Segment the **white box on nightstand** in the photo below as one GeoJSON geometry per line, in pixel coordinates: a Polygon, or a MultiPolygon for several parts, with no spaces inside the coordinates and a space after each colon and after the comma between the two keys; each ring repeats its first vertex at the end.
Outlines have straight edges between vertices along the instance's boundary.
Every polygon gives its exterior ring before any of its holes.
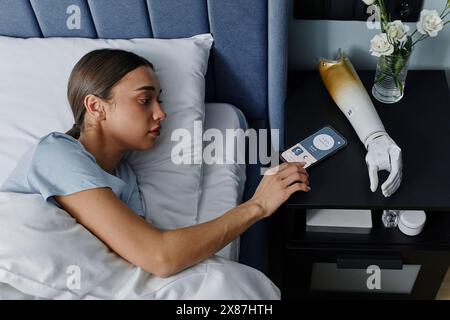
{"type": "Polygon", "coordinates": [[[306,212],[306,231],[311,232],[325,232],[342,233],[365,234],[370,233],[372,228],[372,219],[371,210],[358,210],[336,209],[308,209],[306,212]]]}

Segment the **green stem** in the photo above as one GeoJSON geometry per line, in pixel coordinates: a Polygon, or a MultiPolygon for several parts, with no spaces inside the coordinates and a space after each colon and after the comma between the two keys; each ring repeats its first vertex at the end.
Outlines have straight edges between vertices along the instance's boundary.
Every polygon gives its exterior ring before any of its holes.
{"type": "Polygon", "coordinates": [[[386,8],[384,2],[384,0],[379,0],[377,1],[380,9],[381,30],[384,34],[385,31],[385,28],[387,23],[386,8]]]}
{"type": "Polygon", "coordinates": [[[378,62],[377,70],[381,70],[377,74],[375,79],[375,83],[378,83],[382,81],[389,75],[391,76],[395,86],[403,95],[403,85],[400,79],[400,75],[402,71],[406,66],[409,56],[405,56],[400,54],[393,56],[381,56],[378,62]]]}
{"type": "Polygon", "coordinates": [[[379,76],[375,79],[375,83],[377,83],[383,81],[386,77],[388,75],[384,74],[381,74],[383,75],[379,76]]]}
{"type": "MultiPolygon", "coordinates": [[[[450,4],[450,0],[449,0],[446,5],[446,6],[441,15],[441,18],[443,21],[445,17],[450,14],[450,4]],[[448,12],[445,11],[449,10],[448,12]]],[[[450,19],[449,21],[447,21],[442,25],[444,26],[449,23],[450,23],[450,19]]]]}
{"type": "Polygon", "coordinates": [[[442,12],[440,16],[442,18],[444,18],[449,12],[446,13],[447,10],[450,9],[450,6],[448,2],[446,5],[446,6],[442,12]]]}
{"type": "Polygon", "coordinates": [[[417,43],[427,38],[429,36],[427,35],[422,35],[419,39],[414,42],[413,41],[412,47],[417,43]]]}
{"type": "Polygon", "coordinates": [[[389,43],[393,45],[395,49],[395,41],[392,39],[391,38],[388,34],[387,36],[387,39],[389,43]]]}
{"type": "Polygon", "coordinates": [[[450,8],[450,1],[448,1],[445,6],[444,11],[444,12],[448,9],[450,8]]]}

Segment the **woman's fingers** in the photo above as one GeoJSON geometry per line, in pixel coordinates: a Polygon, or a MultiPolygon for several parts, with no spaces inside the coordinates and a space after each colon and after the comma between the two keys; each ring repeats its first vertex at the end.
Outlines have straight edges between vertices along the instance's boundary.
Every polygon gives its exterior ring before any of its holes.
{"type": "Polygon", "coordinates": [[[300,182],[290,185],[287,189],[289,197],[293,193],[299,191],[309,192],[312,189],[304,183],[298,183],[300,182]]]}
{"type": "Polygon", "coordinates": [[[297,162],[293,163],[290,163],[278,172],[282,180],[297,172],[305,174],[308,178],[309,176],[305,168],[304,167],[305,163],[303,162],[297,162]]]}
{"type": "Polygon", "coordinates": [[[266,213],[265,216],[269,216],[275,212],[278,207],[289,198],[292,193],[301,190],[306,192],[310,190],[309,186],[308,175],[304,167],[305,163],[285,163],[278,166],[270,168],[264,173],[264,176],[257,187],[252,199],[262,204],[266,213]]]}
{"type": "Polygon", "coordinates": [[[266,170],[265,175],[273,175],[278,174],[288,168],[292,166],[292,163],[288,163],[287,162],[280,164],[280,165],[269,168],[266,170]]]}
{"type": "Polygon", "coordinates": [[[307,185],[309,185],[309,181],[308,177],[305,173],[301,172],[294,172],[282,180],[284,186],[286,187],[290,185],[294,182],[302,182],[306,184],[307,185]]]}
{"type": "Polygon", "coordinates": [[[289,198],[292,193],[299,191],[309,192],[311,189],[309,186],[309,176],[304,167],[305,163],[301,162],[302,163],[289,163],[292,165],[285,167],[284,171],[283,169],[279,174],[282,179],[282,182],[286,188],[289,198]]]}

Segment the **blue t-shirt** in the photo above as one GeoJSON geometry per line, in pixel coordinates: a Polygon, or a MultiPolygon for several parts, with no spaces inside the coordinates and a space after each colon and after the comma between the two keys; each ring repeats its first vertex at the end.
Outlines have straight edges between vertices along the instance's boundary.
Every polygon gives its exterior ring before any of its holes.
{"type": "Polygon", "coordinates": [[[71,136],[58,132],[52,132],[38,140],[37,144],[28,150],[20,160],[15,168],[0,188],[0,192],[39,193],[46,200],[61,208],[59,204],[54,200],[53,195],[67,195],[92,188],[108,187],[126,204],[139,215],[145,218],[145,203],[140,192],[135,174],[127,162],[123,158],[116,167],[113,175],[104,170],[98,165],[94,156],[86,150],[80,142],[71,136]]]}

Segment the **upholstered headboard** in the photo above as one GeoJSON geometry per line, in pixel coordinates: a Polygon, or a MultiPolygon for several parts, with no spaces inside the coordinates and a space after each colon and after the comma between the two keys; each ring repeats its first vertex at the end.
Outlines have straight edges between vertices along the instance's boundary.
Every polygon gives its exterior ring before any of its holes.
{"type": "MultiPolygon", "coordinates": [[[[16,37],[78,37],[101,38],[181,38],[203,33],[211,32],[214,38],[214,43],[206,79],[206,102],[229,102],[242,110],[252,128],[280,128],[280,149],[284,147],[284,104],[286,88],[287,52],[287,29],[286,0],[0,0],[0,35],[16,37]],[[75,14],[81,18],[78,26],[72,20],[75,14]]],[[[257,249],[265,246],[266,236],[259,223],[246,233],[241,242],[241,261],[267,272],[267,254],[257,249]]],[[[250,166],[248,172],[245,199],[252,195],[260,178],[258,166],[250,166]]]]}

